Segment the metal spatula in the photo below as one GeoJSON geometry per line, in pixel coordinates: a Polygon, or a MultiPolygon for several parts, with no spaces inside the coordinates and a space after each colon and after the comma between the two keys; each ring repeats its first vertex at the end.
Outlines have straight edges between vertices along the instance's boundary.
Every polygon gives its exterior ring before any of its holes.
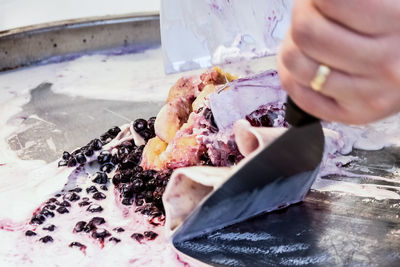
{"type": "Polygon", "coordinates": [[[211,232],[247,219],[261,213],[283,208],[289,205],[302,201],[316,178],[324,149],[324,137],[321,124],[318,119],[303,111],[288,97],[286,115],[286,119],[292,126],[289,130],[270,145],[264,149],[239,169],[217,190],[208,197],[186,220],[173,236],[173,242],[175,246],[180,243],[211,232]]]}

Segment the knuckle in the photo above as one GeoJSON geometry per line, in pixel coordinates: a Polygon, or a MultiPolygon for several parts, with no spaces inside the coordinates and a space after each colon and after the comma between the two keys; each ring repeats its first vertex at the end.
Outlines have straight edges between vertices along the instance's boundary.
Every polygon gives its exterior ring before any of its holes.
{"type": "Polygon", "coordinates": [[[297,16],[297,17],[293,22],[292,27],[292,31],[291,33],[293,41],[297,46],[301,47],[305,47],[309,46],[312,41],[313,43],[314,37],[314,27],[312,21],[312,20],[305,18],[304,15],[300,15],[302,16],[297,16]]]}

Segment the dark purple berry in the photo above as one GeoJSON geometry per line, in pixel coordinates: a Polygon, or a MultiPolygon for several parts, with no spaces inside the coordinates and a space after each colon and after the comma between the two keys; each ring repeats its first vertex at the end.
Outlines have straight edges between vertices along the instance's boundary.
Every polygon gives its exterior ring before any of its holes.
{"type": "Polygon", "coordinates": [[[86,206],[87,206],[91,204],[91,202],[89,202],[85,200],[86,201],[83,201],[77,204],[81,207],[86,206]]]}
{"type": "Polygon", "coordinates": [[[79,232],[83,231],[84,227],[85,227],[86,223],[85,221],[81,221],[77,222],[73,230],[73,232],[79,232]]]}
{"type": "Polygon", "coordinates": [[[128,206],[132,205],[132,199],[130,198],[123,198],[121,202],[122,204],[128,206]]]}
{"type": "Polygon", "coordinates": [[[44,206],[43,209],[51,210],[55,210],[56,206],[53,204],[48,204],[44,206]]]}
{"type": "Polygon", "coordinates": [[[89,201],[89,198],[88,197],[84,197],[83,196],[82,201],[89,201]]]}
{"type": "Polygon", "coordinates": [[[149,179],[151,180],[147,181],[146,186],[148,190],[153,190],[156,186],[156,181],[153,177],[153,179],[149,179]]]}
{"type": "Polygon", "coordinates": [[[111,156],[110,164],[111,162],[113,165],[117,165],[120,161],[117,154],[115,154],[111,156]]]}
{"type": "Polygon", "coordinates": [[[25,236],[35,236],[38,234],[30,230],[28,230],[25,232],[25,236]]]}
{"type": "Polygon", "coordinates": [[[56,203],[57,204],[62,207],[70,207],[71,206],[69,202],[65,200],[64,201],[56,203]]]}
{"type": "Polygon", "coordinates": [[[123,184],[120,188],[119,190],[122,196],[126,198],[129,198],[133,196],[133,189],[131,185],[129,184],[123,184]]]}
{"type": "Polygon", "coordinates": [[[134,233],[131,235],[131,239],[132,238],[139,242],[139,243],[144,239],[144,235],[140,233],[134,233]]]}
{"type": "Polygon", "coordinates": [[[35,214],[37,215],[34,215],[31,219],[30,223],[34,225],[41,225],[46,219],[44,215],[40,214],[35,214]]]}
{"type": "Polygon", "coordinates": [[[44,243],[53,242],[54,241],[52,237],[48,235],[46,236],[45,236],[39,239],[39,241],[43,242],[44,243]]]}
{"type": "Polygon", "coordinates": [[[86,191],[88,194],[98,192],[98,188],[97,190],[96,186],[93,185],[91,186],[87,188],[86,187],[86,191]]]}
{"type": "Polygon", "coordinates": [[[68,161],[67,165],[68,167],[72,167],[76,165],[77,163],[76,159],[74,158],[76,157],[71,156],[69,160],[68,161]]]}
{"type": "Polygon", "coordinates": [[[60,160],[58,163],[58,167],[61,167],[69,165],[67,164],[69,163],[65,160],[60,160]]]}
{"type": "Polygon", "coordinates": [[[91,157],[94,153],[93,149],[89,148],[86,150],[85,149],[84,155],[88,157],[91,157]]]}
{"type": "Polygon", "coordinates": [[[147,121],[143,119],[136,119],[133,123],[133,127],[136,132],[140,132],[146,129],[147,127],[147,121]]]}
{"type": "Polygon", "coordinates": [[[86,224],[83,229],[84,232],[88,233],[98,228],[96,226],[95,224],[89,222],[89,223],[86,224]]]}
{"type": "Polygon", "coordinates": [[[80,196],[74,192],[73,192],[66,194],[63,198],[64,200],[75,201],[79,200],[80,198],[80,196]]]}
{"type": "Polygon", "coordinates": [[[146,129],[144,130],[140,132],[139,131],[139,135],[143,137],[146,141],[154,137],[154,134],[150,131],[152,130],[146,129]]]}
{"type": "Polygon", "coordinates": [[[107,163],[103,164],[100,168],[100,171],[104,172],[109,173],[114,169],[114,165],[111,163],[107,163]]]}
{"type": "Polygon", "coordinates": [[[97,158],[97,159],[99,163],[99,164],[103,164],[109,162],[111,159],[111,153],[107,151],[102,151],[97,158]]]}
{"type": "Polygon", "coordinates": [[[78,242],[73,242],[69,244],[69,247],[73,248],[71,247],[77,247],[81,249],[86,249],[86,246],[78,242]]]}
{"type": "Polygon", "coordinates": [[[108,241],[117,243],[121,242],[121,240],[115,237],[112,237],[108,239],[110,240],[108,241]]]}
{"type": "Polygon", "coordinates": [[[123,159],[124,158],[129,154],[130,150],[126,147],[121,147],[119,148],[118,149],[117,154],[120,159],[123,159]]]}
{"type": "Polygon", "coordinates": [[[57,199],[55,198],[51,198],[45,203],[52,203],[57,202],[57,199]]]}
{"type": "Polygon", "coordinates": [[[55,194],[55,197],[60,197],[62,195],[58,193],[59,194],[55,194]]]}
{"type": "Polygon", "coordinates": [[[143,182],[144,181],[140,179],[136,179],[134,180],[133,180],[132,184],[132,188],[134,192],[138,192],[142,189],[144,184],[143,182]]]}
{"type": "Polygon", "coordinates": [[[114,137],[118,135],[119,132],[121,132],[121,129],[119,127],[115,126],[114,127],[109,129],[107,132],[109,134],[114,137]]]}
{"type": "Polygon", "coordinates": [[[56,209],[57,212],[61,214],[69,213],[69,210],[65,207],[60,207],[56,209]]]}
{"type": "Polygon", "coordinates": [[[55,215],[53,212],[46,209],[41,209],[43,210],[39,213],[48,218],[49,217],[54,217],[55,215]]]}
{"type": "Polygon", "coordinates": [[[153,201],[153,192],[151,191],[146,191],[145,196],[145,201],[148,202],[148,203],[153,201]]]}
{"type": "Polygon", "coordinates": [[[86,162],[86,158],[84,154],[80,153],[75,156],[76,160],[79,164],[84,164],[86,162]]]}
{"type": "Polygon", "coordinates": [[[121,227],[117,227],[112,230],[119,233],[121,232],[124,232],[125,230],[125,229],[121,227]]]}
{"type": "Polygon", "coordinates": [[[146,238],[146,239],[150,240],[154,240],[158,235],[158,234],[152,231],[146,231],[145,230],[144,235],[146,238]]]}
{"type": "Polygon", "coordinates": [[[273,125],[273,121],[271,121],[271,120],[268,115],[268,114],[261,116],[260,119],[261,125],[264,127],[272,127],[273,125]]]}
{"type": "Polygon", "coordinates": [[[136,199],[135,202],[136,206],[142,206],[144,203],[143,199],[136,199]]]}
{"type": "Polygon", "coordinates": [[[102,185],[101,184],[100,189],[104,191],[108,191],[108,187],[106,185],[102,185]]]}
{"type": "Polygon", "coordinates": [[[93,204],[89,206],[87,210],[88,211],[93,213],[95,212],[99,212],[103,211],[103,209],[100,205],[94,204],[93,204]]]}
{"type": "Polygon", "coordinates": [[[94,198],[92,199],[98,200],[102,200],[106,198],[106,195],[104,193],[100,192],[95,192],[97,193],[94,193],[92,197],[94,198]]]}
{"type": "Polygon", "coordinates": [[[93,230],[92,237],[96,239],[103,240],[108,237],[112,235],[105,229],[103,229],[99,228],[94,231],[93,230]]]}
{"type": "Polygon", "coordinates": [[[121,180],[121,176],[120,174],[116,174],[112,179],[112,183],[115,185],[116,185],[120,184],[121,180]]]}
{"type": "Polygon", "coordinates": [[[71,157],[72,156],[78,155],[77,154],[82,152],[82,149],[79,148],[75,150],[71,153],[71,157]]]}
{"type": "Polygon", "coordinates": [[[56,226],[52,224],[50,225],[46,225],[48,226],[43,227],[43,230],[50,231],[51,232],[55,230],[56,226]]]}
{"type": "Polygon", "coordinates": [[[107,174],[106,174],[103,172],[96,172],[96,174],[95,174],[93,179],[92,182],[99,184],[106,184],[108,180],[107,174]]]}
{"type": "Polygon", "coordinates": [[[105,219],[101,217],[93,217],[89,222],[89,224],[100,225],[105,223],[105,219]]]}
{"type": "Polygon", "coordinates": [[[130,180],[132,176],[132,174],[133,174],[131,170],[126,170],[122,172],[121,173],[120,175],[121,183],[126,183],[130,182],[130,180]]]}
{"type": "Polygon", "coordinates": [[[103,144],[102,144],[101,140],[97,139],[95,139],[91,141],[90,144],[90,148],[96,151],[100,150],[101,149],[103,144]]]}
{"type": "Polygon", "coordinates": [[[113,138],[110,134],[106,133],[100,136],[100,140],[101,140],[103,145],[104,145],[112,141],[113,138]]]}
{"type": "Polygon", "coordinates": [[[154,132],[154,125],[156,118],[157,117],[150,117],[147,121],[147,125],[149,129],[153,132],[154,132]]]}
{"type": "Polygon", "coordinates": [[[74,192],[78,193],[82,191],[82,188],[78,187],[75,188],[68,191],[70,192],[74,192]]]}
{"type": "Polygon", "coordinates": [[[70,157],[71,156],[69,152],[65,151],[64,150],[62,157],[63,160],[67,161],[70,157]]]}
{"type": "Polygon", "coordinates": [[[133,168],[133,172],[135,173],[139,172],[143,172],[143,168],[140,166],[136,166],[133,168]]]}

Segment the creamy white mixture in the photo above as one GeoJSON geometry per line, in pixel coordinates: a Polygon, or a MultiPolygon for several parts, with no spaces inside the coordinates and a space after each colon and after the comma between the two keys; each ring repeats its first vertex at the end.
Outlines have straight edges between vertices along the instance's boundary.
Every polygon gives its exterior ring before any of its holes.
{"type": "MultiPolygon", "coordinates": [[[[143,216],[133,213],[131,209],[123,207],[116,200],[111,186],[105,200],[99,201],[104,208],[104,218],[110,218],[106,224],[108,230],[121,225],[127,230],[123,233],[114,235],[122,240],[121,244],[106,243],[103,249],[101,244],[84,234],[72,234],[72,229],[77,221],[88,215],[85,210],[72,208],[69,214],[58,215],[44,223],[54,223],[57,227],[52,236],[56,237],[52,244],[41,244],[36,237],[25,237],[22,230],[31,229],[27,224],[33,212],[44,201],[62,189],[72,169],[57,169],[55,163],[47,164],[41,161],[20,160],[8,147],[7,138],[16,131],[21,131],[22,118],[12,117],[21,110],[21,106],[30,101],[29,90],[46,81],[54,84],[52,90],[58,93],[99,99],[132,100],[165,100],[169,87],[181,75],[167,76],[163,74],[160,50],[156,49],[139,54],[119,56],[108,56],[104,55],[86,56],[69,62],[29,68],[0,74],[0,120],[6,123],[0,129],[0,229],[0,264],[11,266],[20,266],[24,265],[37,266],[51,265],[68,266],[75,264],[82,266],[103,265],[126,265],[131,264],[153,266],[177,266],[184,265],[163,236],[163,232],[158,226],[153,230],[160,234],[155,241],[149,241],[142,245],[130,238],[131,233],[155,228],[148,224],[143,216]],[[86,255],[78,249],[67,247],[71,241],[78,241],[87,245],[86,255]]],[[[346,154],[354,147],[366,149],[377,149],[390,145],[400,145],[400,114],[386,120],[363,128],[332,124],[326,125],[327,147],[328,154],[322,169],[324,174],[334,173],[340,171],[335,162],[345,162],[353,159],[346,156],[333,156],[337,152],[346,154]]],[[[398,194],[383,187],[361,185],[357,183],[329,181],[318,179],[313,187],[318,190],[340,191],[363,196],[382,198],[400,198],[398,194]]],[[[228,66],[227,70],[243,76],[253,73],[272,66],[273,58],[259,60],[251,66],[244,64],[228,66]]],[[[69,179],[77,179],[75,182],[85,184],[87,180],[85,175],[73,175],[69,179]]]]}

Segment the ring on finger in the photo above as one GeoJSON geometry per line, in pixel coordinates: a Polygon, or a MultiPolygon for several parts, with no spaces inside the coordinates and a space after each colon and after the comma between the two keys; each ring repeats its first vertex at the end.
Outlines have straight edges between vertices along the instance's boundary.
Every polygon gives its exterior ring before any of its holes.
{"type": "Polygon", "coordinates": [[[321,64],[320,64],[314,77],[310,83],[310,87],[315,91],[317,91],[317,92],[322,90],[322,87],[326,81],[329,74],[330,74],[331,70],[328,66],[321,64]]]}

